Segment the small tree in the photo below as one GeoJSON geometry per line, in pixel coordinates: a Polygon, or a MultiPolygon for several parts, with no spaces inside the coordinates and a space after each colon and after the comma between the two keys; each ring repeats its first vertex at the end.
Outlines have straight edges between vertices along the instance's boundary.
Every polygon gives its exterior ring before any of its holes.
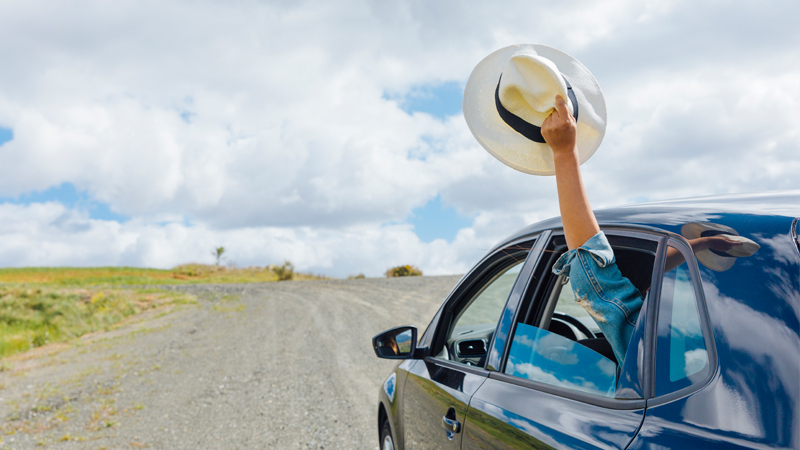
{"type": "Polygon", "coordinates": [[[216,260],[216,266],[219,266],[222,259],[225,251],[224,247],[221,246],[217,248],[212,252],[212,256],[214,256],[216,260]]]}

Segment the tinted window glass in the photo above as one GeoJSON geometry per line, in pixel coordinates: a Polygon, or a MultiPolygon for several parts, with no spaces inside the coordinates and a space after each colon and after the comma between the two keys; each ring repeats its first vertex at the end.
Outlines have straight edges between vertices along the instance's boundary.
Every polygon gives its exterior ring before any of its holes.
{"type": "Polygon", "coordinates": [[[484,283],[461,308],[453,313],[453,324],[446,337],[446,347],[436,356],[467,364],[483,366],[487,354],[488,346],[504,308],[509,295],[523,266],[524,260],[528,252],[522,253],[518,252],[503,262],[502,268],[487,279],[484,283]]]}
{"type": "Polygon", "coordinates": [[[518,324],[511,347],[505,373],[524,378],[570,389],[614,398],[616,377],[616,364],[608,359],[573,340],[552,332],[524,324],[518,324]]]}
{"type": "Polygon", "coordinates": [[[478,324],[492,323],[496,324],[518,275],[522,267],[522,261],[516,263],[505,271],[482,290],[458,318],[455,325],[455,329],[478,324]]]}
{"type": "Polygon", "coordinates": [[[710,367],[698,302],[693,284],[693,279],[688,265],[685,261],[686,253],[671,245],[668,250],[668,257],[667,269],[672,269],[664,274],[659,306],[656,372],[656,395],[662,395],[681,389],[706,378],[710,367]]]}

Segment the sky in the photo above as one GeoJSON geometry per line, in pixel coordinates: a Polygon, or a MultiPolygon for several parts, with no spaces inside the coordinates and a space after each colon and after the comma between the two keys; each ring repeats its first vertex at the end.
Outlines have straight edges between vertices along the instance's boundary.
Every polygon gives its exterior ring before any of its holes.
{"type": "Polygon", "coordinates": [[[756,1],[624,0],[544,2],[280,0],[272,1],[0,1],[0,266],[132,266],[168,268],[188,262],[213,263],[212,249],[224,245],[228,264],[244,267],[292,262],[298,270],[337,277],[359,274],[378,277],[393,265],[414,264],[430,275],[464,273],[493,245],[524,226],[559,214],[554,179],[515,172],[489,155],[472,136],[460,111],[463,88],[476,63],[493,51],[512,44],[535,43],[553,46],[577,58],[592,72],[603,90],[608,111],[607,133],[599,149],[581,168],[594,209],[660,199],[799,188],[800,164],[800,3],[795,0],[756,1]]]}

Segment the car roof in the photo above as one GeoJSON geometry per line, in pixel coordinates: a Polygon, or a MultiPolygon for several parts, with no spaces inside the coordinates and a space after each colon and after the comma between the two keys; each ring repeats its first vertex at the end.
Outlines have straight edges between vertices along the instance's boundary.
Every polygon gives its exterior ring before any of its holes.
{"type": "MultiPolygon", "coordinates": [[[[745,194],[736,194],[687,198],[634,204],[605,209],[596,210],[595,214],[600,225],[605,226],[623,225],[655,228],[678,233],[681,225],[691,222],[715,222],[733,226],[743,220],[752,221],[756,216],[761,216],[763,220],[784,220],[790,222],[800,215],[800,190],[790,190],[745,194]]],[[[562,228],[561,217],[555,217],[528,226],[518,231],[502,241],[496,248],[529,235],[548,229],[562,228]]]]}

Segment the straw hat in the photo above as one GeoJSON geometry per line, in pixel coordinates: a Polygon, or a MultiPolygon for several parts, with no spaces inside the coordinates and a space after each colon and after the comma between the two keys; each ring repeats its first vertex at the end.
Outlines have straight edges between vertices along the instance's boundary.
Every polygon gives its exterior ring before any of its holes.
{"type": "Polygon", "coordinates": [[[749,239],[739,235],[737,231],[724,225],[706,222],[691,222],[682,226],[681,231],[681,235],[690,240],[702,237],[715,236],[721,236],[742,244],[732,248],[725,252],[716,251],[711,249],[700,250],[695,253],[698,261],[699,262],[710,269],[719,272],[726,271],[732,267],[738,257],[747,257],[753,255],[761,246],[749,239]]]}
{"type": "Polygon", "coordinates": [[[541,136],[540,127],[555,107],[555,95],[559,94],[567,100],[568,109],[577,120],[577,146],[581,165],[595,152],[603,138],[606,126],[606,106],[600,88],[592,74],[579,62],[570,56],[553,48],[536,44],[522,44],[501,48],[485,58],[475,67],[466,85],[463,100],[463,110],[466,121],[473,135],[489,153],[511,168],[534,175],[554,175],[553,152],[541,136]]]}

